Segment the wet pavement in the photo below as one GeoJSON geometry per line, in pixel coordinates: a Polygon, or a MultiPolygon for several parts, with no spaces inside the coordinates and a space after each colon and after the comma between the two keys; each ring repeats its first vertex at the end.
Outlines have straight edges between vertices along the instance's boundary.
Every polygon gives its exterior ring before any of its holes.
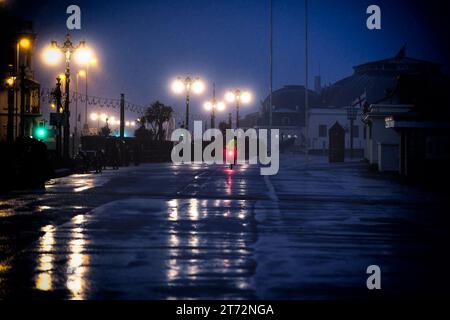
{"type": "Polygon", "coordinates": [[[260,176],[258,166],[239,166],[232,172],[223,166],[151,164],[106,171],[102,174],[75,175],[50,181],[45,192],[21,192],[0,198],[0,299],[163,299],[201,298],[212,299],[320,299],[425,297],[448,296],[447,246],[449,238],[448,201],[434,192],[408,185],[393,177],[370,173],[365,164],[359,162],[331,165],[324,158],[312,157],[307,168],[303,156],[291,155],[282,158],[279,175],[267,178],[260,176]],[[366,267],[373,264],[379,265],[382,273],[382,289],[376,292],[366,289],[366,267]]]}

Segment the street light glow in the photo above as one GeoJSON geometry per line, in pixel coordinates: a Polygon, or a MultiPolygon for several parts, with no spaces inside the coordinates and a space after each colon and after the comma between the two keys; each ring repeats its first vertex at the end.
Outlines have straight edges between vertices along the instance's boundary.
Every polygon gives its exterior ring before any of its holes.
{"type": "Polygon", "coordinates": [[[232,91],[228,91],[225,95],[225,97],[226,101],[231,103],[235,101],[235,95],[232,91]]]}
{"type": "Polygon", "coordinates": [[[241,102],[245,104],[247,104],[252,101],[252,96],[250,92],[246,91],[244,91],[236,90],[235,92],[231,91],[228,91],[225,95],[225,97],[226,101],[231,103],[236,101],[241,102]]]}
{"type": "Polygon", "coordinates": [[[172,84],[172,91],[177,94],[181,94],[184,91],[185,87],[184,83],[180,79],[176,79],[172,84]]]}
{"type": "Polygon", "coordinates": [[[91,113],[90,118],[92,118],[90,119],[94,121],[98,120],[98,116],[99,117],[97,113],[91,113]]]}
{"type": "Polygon", "coordinates": [[[66,78],[66,75],[63,73],[62,73],[58,75],[58,79],[59,77],[63,82],[66,78]]]}
{"type": "Polygon", "coordinates": [[[220,101],[218,101],[217,104],[217,109],[220,111],[226,110],[225,109],[226,106],[224,102],[220,101]]]}
{"type": "Polygon", "coordinates": [[[12,87],[14,85],[15,81],[15,77],[10,77],[6,79],[6,84],[10,87],[12,87]]]}
{"type": "Polygon", "coordinates": [[[80,77],[85,77],[86,75],[86,71],[84,70],[80,70],[79,69],[78,74],[80,77]]]}
{"type": "Polygon", "coordinates": [[[184,80],[180,77],[179,77],[173,82],[171,86],[173,92],[177,94],[186,93],[186,109],[185,118],[186,116],[185,125],[185,129],[189,129],[189,98],[191,91],[195,94],[202,94],[205,89],[205,85],[198,77],[194,80],[191,76],[187,76],[184,80]]]}
{"type": "Polygon", "coordinates": [[[247,91],[243,91],[245,92],[241,93],[240,99],[241,101],[242,102],[246,104],[251,102],[252,98],[251,94],[247,91]]]}
{"type": "Polygon", "coordinates": [[[212,109],[216,109],[219,111],[224,111],[226,106],[224,102],[220,101],[216,101],[212,102],[210,101],[206,101],[204,104],[204,109],[207,111],[211,111],[212,109]]]}
{"type": "Polygon", "coordinates": [[[103,113],[100,115],[100,117],[102,121],[106,121],[108,118],[107,114],[103,113]]]}
{"type": "Polygon", "coordinates": [[[31,41],[27,38],[22,38],[19,42],[20,47],[24,49],[28,49],[31,45],[31,41]]]}
{"type": "Polygon", "coordinates": [[[52,65],[56,65],[62,60],[62,56],[63,56],[59,49],[53,46],[46,48],[43,53],[43,60],[49,65],[54,66],[52,65]]]}
{"type": "Polygon", "coordinates": [[[212,110],[212,106],[213,107],[211,102],[209,101],[208,101],[204,103],[204,108],[207,112],[208,111],[212,110]]]}
{"type": "Polygon", "coordinates": [[[196,94],[202,94],[204,92],[205,88],[205,84],[200,80],[195,80],[192,85],[192,91],[196,94]]]}
{"type": "Polygon", "coordinates": [[[74,57],[78,64],[86,64],[90,62],[93,57],[92,51],[89,48],[85,47],[81,47],[75,51],[74,57]]]}

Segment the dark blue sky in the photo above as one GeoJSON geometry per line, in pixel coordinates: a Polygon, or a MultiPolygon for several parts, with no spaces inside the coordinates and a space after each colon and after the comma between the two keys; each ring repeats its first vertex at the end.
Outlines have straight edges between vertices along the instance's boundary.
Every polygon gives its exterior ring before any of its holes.
{"type": "MultiPolygon", "coordinates": [[[[256,100],[246,111],[256,111],[260,101],[268,94],[268,0],[191,0],[103,1],[44,1],[34,2],[30,11],[23,4],[17,5],[21,12],[34,20],[38,38],[38,47],[42,47],[53,37],[61,42],[66,32],[66,6],[77,3],[82,9],[82,31],[72,32],[75,40],[84,39],[95,47],[100,62],[99,69],[91,72],[91,93],[98,96],[117,97],[122,91],[129,100],[139,104],[147,104],[157,99],[183,110],[183,98],[171,95],[168,82],[175,76],[189,73],[206,79],[211,89],[213,80],[217,85],[217,92],[221,95],[228,88],[239,86],[253,90],[256,100]]],[[[404,42],[408,44],[408,55],[417,58],[430,60],[446,64],[449,51],[447,27],[450,14],[446,10],[445,1],[349,1],[309,0],[310,32],[310,85],[320,69],[324,83],[333,82],[351,74],[353,65],[393,56],[404,42]],[[382,31],[369,31],[366,27],[366,7],[371,4],[378,4],[382,10],[382,31]]],[[[300,0],[274,0],[274,89],[287,84],[304,84],[304,2],[300,0]]],[[[58,70],[37,66],[38,76],[44,86],[50,86],[51,79],[58,70]]],[[[193,101],[197,106],[207,98],[204,96],[193,101]]]]}

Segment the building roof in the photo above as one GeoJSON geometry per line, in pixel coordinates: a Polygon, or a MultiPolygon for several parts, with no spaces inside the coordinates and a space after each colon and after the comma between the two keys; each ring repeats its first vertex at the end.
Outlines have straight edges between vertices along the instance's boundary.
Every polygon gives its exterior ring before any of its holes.
{"type": "MultiPolygon", "coordinates": [[[[344,108],[352,104],[358,97],[365,96],[366,101],[362,101],[363,104],[376,104],[383,101],[386,103],[402,103],[394,94],[398,89],[399,79],[407,79],[408,77],[425,74],[431,78],[439,78],[436,76],[441,75],[441,65],[428,61],[411,58],[406,56],[406,46],[403,46],[396,55],[390,58],[369,62],[359,65],[353,67],[353,74],[338,81],[330,86],[322,88],[319,93],[314,91],[308,90],[309,103],[309,108],[344,108]]],[[[284,113],[291,109],[291,113],[298,113],[296,120],[300,126],[304,121],[305,99],[305,87],[302,85],[288,85],[273,92],[272,100],[273,110],[273,114],[284,113]]],[[[268,122],[269,98],[267,96],[262,105],[262,122],[268,122]]]]}
{"type": "Polygon", "coordinates": [[[384,74],[391,74],[395,75],[407,73],[417,73],[426,72],[430,71],[439,72],[441,67],[440,64],[428,61],[412,58],[406,56],[406,45],[404,45],[394,57],[386,59],[375,61],[369,62],[359,65],[353,67],[355,74],[375,74],[379,73],[384,74]]]}
{"type": "MultiPolygon", "coordinates": [[[[305,102],[305,86],[301,85],[287,85],[279,89],[274,91],[272,95],[272,101],[273,109],[276,113],[276,110],[284,110],[288,109],[300,112],[304,112],[305,102]]],[[[319,105],[319,97],[317,93],[311,90],[308,90],[309,105],[310,107],[319,105]]],[[[267,96],[263,103],[263,108],[268,110],[269,100],[269,96],[267,96]]]]}
{"type": "Polygon", "coordinates": [[[338,107],[342,107],[347,106],[359,96],[365,93],[368,103],[375,103],[387,96],[395,89],[398,77],[405,74],[430,73],[439,73],[441,66],[435,63],[427,61],[411,58],[406,56],[406,46],[403,46],[397,54],[391,58],[370,62],[355,66],[353,75],[345,78],[322,90],[321,95],[321,103],[324,105],[330,105],[338,107]]]}
{"type": "Polygon", "coordinates": [[[322,106],[326,106],[343,107],[348,106],[359,96],[365,93],[367,101],[372,102],[378,101],[387,95],[389,91],[395,89],[397,77],[392,75],[385,75],[381,74],[377,75],[363,74],[353,74],[353,75],[336,82],[331,86],[323,89],[321,93],[321,99],[320,101],[322,106]]]}

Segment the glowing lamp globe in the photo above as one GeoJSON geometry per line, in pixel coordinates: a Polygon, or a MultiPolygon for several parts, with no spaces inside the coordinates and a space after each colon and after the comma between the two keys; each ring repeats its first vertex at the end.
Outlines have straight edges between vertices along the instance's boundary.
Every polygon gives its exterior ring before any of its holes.
{"type": "Polygon", "coordinates": [[[52,65],[56,65],[62,60],[62,56],[63,56],[59,49],[54,47],[49,47],[45,49],[43,53],[43,60],[49,65],[54,66],[52,65]]]}
{"type": "Polygon", "coordinates": [[[251,102],[252,98],[251,94],[248,92],[243,92],[240,97],[241,101],[242,102],[246,104],[251,102]]]}
{"type": "Polygon", "coordinates": [[[217,104],[217,108],[220,112],[221,111],[225,110],[225,103],[221,101],[220,100],[217,104]]]}
{"type": "Polygon", "coordinates": [[[212,103],[209,101],[208,101],[204,103],[204,108],[206,111],[210,111],[212,108],[212,103]]]}
{"type": "Polygon", "coordinates": [[[85,65],[85,64],[89,63],[92,58],[92,52],[89,48],[84,47],[77,49],[75,52],[74,57],[77,63],[85,65]]]}
{"type": "Polygon", "coordinates": [[[28,49],[31,45],[31,41],[27,38],[24,38],[19,41],[19,46],[24,49],[28,49]]]}
{"type": "Polygon", "coordinates": [[[181,79],[176,79],[178,80],[173,81],[172,86],[172,91],[176,94],[180,94],[184,91],[185,87],[183,81],[179,80],[181,79]]]}
{"type": "Polygon", "coordinates": [[[225,96],[226,101],[231,103],[235,101],[235,94],[232,92],[230,91],[226,93],[225,96]]]}
{"type": "Polygon", "coordinates": [[[205,88],[205,86],[203,82],[199,80],[196,80],[192,85],[192,91],[196,94],[200,94],[204,92],[205,88]]]}

